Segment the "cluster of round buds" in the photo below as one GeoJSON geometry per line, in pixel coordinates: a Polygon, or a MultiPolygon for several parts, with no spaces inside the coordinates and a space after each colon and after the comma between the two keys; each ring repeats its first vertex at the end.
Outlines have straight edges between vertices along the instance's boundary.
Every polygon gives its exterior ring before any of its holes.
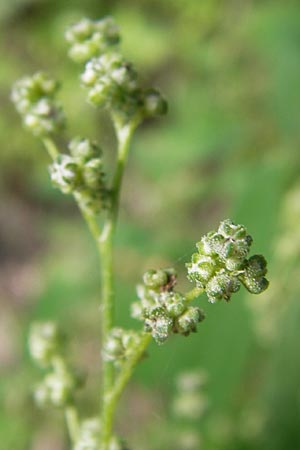
{"type": "Polygon", "coordinates": [[[207,374],[202,371],[198,370],[180,374],[176,381],[177,392],[173,404],[173,410],[174,414],[182,419],[182,418],[195,420],[201,418],[207,407],[207,398],[201,391],[207,380],[207,374]]]}
{"type": "Polygon", "coordinates": [[[184,296],[178,292],[173,291],[177,278],[174,269],[161,269],[159,270],[150,270],[145,273],[143,279],[143,284],[137,286],[137,293],[140,301],[132,304],[132,316],[144,322],[145,331],[150,332],[157,343],[161,344],[173,333],[178,333],[186,336],[196,331],[197,324],[204,319],[204,312],[197,307],[188,306],[188,302],[184,296]]]}
{"type": "Polygon", "coordinates": [[[99,450],[100,446],[101,432],[101,425],[98,418],[91,418],[83,421],[80,427],[77,440],[74,447],[74,450],[99,450]]]}
{"type": "Polygon", "coordinates": [[[50,167],[50,174],[52,183],[64,193],[72,193],[76,194],[78,200],[84,208],[92,212],[97,213],[102,209],[108,206],[109,192],[106,186],[101,149],[94,143],[86,139],[76,138],[69,143],[70,155],[60,154],[50,167]]]}
{"type": "Polygon", "coordinates": [[[44,380],[35,388],[34,398],[39,406],[49,406],[62,407],[69,403],[72,399],[75,391],[82,383],[82,378],[70,371],[62,355],[64,351],[65,338],[55,322],[40,322],[32,324],[29,336],[29,350],[30,354],[36,363],[42,367],[52,367],[51,372],[45,375],[44,380]]]}
{"type": "Polygon", "coordinates": [[[247,234],[246,228],[242,225],[236,225],[229,220],[221,221],[218,231],[209,233],[203,237],[197,244],[198,253],[193,254],[191,263],[186,264],[189,280],[196,283],[197,287],[205,290],[208,297],[209,301],[213,303],[218,300],[224,299],[229,302],[232,294],[238,291],[242,282],[247,290],[252,293],[258,294],[264,291],[268,286],[268,282],[264,276],[267,272],[265,258],[260,255],[255,255],[247,259],[252,242],[251,236],[247,234]]]}
{"type": "Polygon", "coordinates": [[[107,109],[119,115],[125,122],[136,116],[144,117],[165,114],[167,110],[167,106],[166,102],[158,91],[154,89],[150,89],[144,90],[139,87],[136,72],[132,65],[118,53],[105,53],[99,57],[91,59],[86,65],[85,70],[81,77],[83,85],[89,89],[88,96],[89,102],[95,106],[107,109]]]}
{"type": "Polygon", "coordinates": [[[120,39],[119,30],[112,17],[106,17],[102,19],[94,21],[86,18],[81,19],[80,21],[72,25],[65,33],[66,40],[70,43],[69,57],[77,63],[83,63],[94,57],[99,55],[105,52],[112,47],[119,43],[120,39]]]}
{"type": "MultiPolygon", "coordinates": [[[[74,447],[74,450],[97,450],[101,449],[101,424],[99,420],[99,416],[94,418],[86,419],[81,423],[79,431],[77,440],[74,447]]],[[[113,436],[109,443],[108,450],[128,450],[124,443],[117,437],[113,436]]]]}
{"type": "Polygon", "coordinates": [[[72,401],[75,390],[79,387],[81,383],[81,379],[72,374],[67,370],[62,370],[58,371],[54,371],[46,375],[42,382],[37,386],[34,393],[34,397],[37,404],[42,407],[54,406],[55,407],[62,407],[66,405],[72,401]]]}
{"type": "Polygon", "coordinates": [[[56,323],[48,321],[49,322],[37,322],[32,324],[31,327],[29,337],[29,350],[30,354],[33,359],[39,366],[46,367],[50,365],[52,360],[54,356],[61,352],[64,346],[65,338],[59,329],[56,323]]]}
{"type": "Polygon", "coordinates": [[[121,328],[113,328],[110,333],[103,347],[103,358],[107,361],[113,362],[115,366],[119,366],[135,352],[136,347],[140,342],[140,334],[135,332],[131,330],[125,330],[121,328]]]}
{"type": "Polygon", "coordinates": [[[61,105],[56,101],[55,97],[59,87],[58,83],[43,72],[39,72],[30,77],[25,77],[15,82],[12,91],[12,98],[17,110],[22,117],[24,125],[36,136],[44,136],[58,132],[65,126],[65,117],[61,105]]]}

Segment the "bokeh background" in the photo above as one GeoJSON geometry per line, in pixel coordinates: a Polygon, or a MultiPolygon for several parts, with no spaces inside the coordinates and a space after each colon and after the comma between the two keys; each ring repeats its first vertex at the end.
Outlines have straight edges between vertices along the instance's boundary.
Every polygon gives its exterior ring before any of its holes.
{"type": "Polygon", "coordinates": [[[201,235],[216,227],[219,221],[228,217],[247,226],[254,238],[253,252],[265,254],[269,261],[271,286],[267,292],[257,297],[241,291],[230,302],[211,305],[200,299],[208,318],[190,338],[175,337],[162,346],[151,345],[149,358],[140,365],[123,398],[116,427],[134,449],[147,450],[177,449],[182,450],[295,450],[300,448],[300,304],[299,300],[300,220],[300,126],[300,7],[298,1],[242,0],[51,0],[0,0],[0,101],[0,187],[0,450],[65,450],[69,448],[61,412],[36,410],[30,392],[42,375],[30,362],[25,345],[29,323],[35,319],[57,318],[70,337],[70,357],[77,366],[88,371],[87,387],[78,399],[86,416],[94,413],[98,401],[96,388],[99,378],[99,278],[97,256],[91,239],[72,200],[52,188],[47,171],[48,159],[39,142],[23,129],[9,99],[11,85],[18,77],[43,69],[63,82],[61,97],[68,115],[69,127],[62,139],[63,144],[70,136],[81,135],[99,139],[104,150],[107,166],[111,167],[116,152],[112,127],[106,115],[90,108],[78,86],[78,68],[66,58],[67,48],[63,36],[66,26],[83,16],[95,18],[112,13],[122,28],[124,54],[135,63],[143,80],[160,88],[168,99],[170,112],[166,118],[146,122],[136,133],[125,179],[116,249],[117,291],[117,323],[123,326],[139,327],[129,316],[129,305],[135,298],[135,285],[147,268],[173,266],[179,271],[182,290],[188,289],[184,267],[201,235]],[[170,406],[177,395],[174,380],[182,370],[204,370],[208,380],[202,388],[202,412],[185,419],[176,417],[170,406]]]}

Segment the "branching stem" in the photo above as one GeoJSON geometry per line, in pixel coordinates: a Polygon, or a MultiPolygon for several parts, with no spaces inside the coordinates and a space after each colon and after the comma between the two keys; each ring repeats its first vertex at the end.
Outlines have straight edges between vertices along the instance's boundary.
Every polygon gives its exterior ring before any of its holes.
{"type": "Polygon", "coordinates": [[[102,423],[102,438],[103,450],[108,450],[111,436],[114,416],[117,403],[124,389],[131,377],[134,369],[137,364],[146,351],[146,349],[150,342],[152,337],[150,333],[144,333],[141,338],[140,342],[132,353],[132,357],[125,362],[111,389],[105,393],[105,398],[102,423]]]}

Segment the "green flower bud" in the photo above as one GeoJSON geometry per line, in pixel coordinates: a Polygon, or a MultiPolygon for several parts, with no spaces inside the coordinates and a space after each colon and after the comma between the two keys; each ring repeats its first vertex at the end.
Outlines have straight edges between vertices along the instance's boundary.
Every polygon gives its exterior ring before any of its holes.
{"type": "Polygon", "coordinates": [[[215,303],[218,300],[224,299],[229,302],[232,294],[236,292],[240,289],[240,282],[236,277],[232,276],[223,269],[222,269],[209,281],[206,287],[206,291],[208,298],[211,303],[215,303]]]}
{"type": "Polygon", "coordinates": [[[71,45],[69,52],[70,58],[76,62],[83,63],[95,56],[98,56],[107,51],[120,42],[119,30],[112,17],[106,17],[100,20],[95,21],[85,18],[73,25],[67,30],[65,35],[66,39],[71,45]]]}
{"type": "Polygon", "coordinates": [[[228,219],[222,222],[221,221],[218,231],[224,238],[224,242],[220,250],[219,254],[220,258],[224,260],[226,267],[230,270],[238,270],[242,265],[249,252],[253,240],[251,236],[247,234],[246,228],[242,225],[236,225],[228,219]]]}
{"type": "Polygon", "coordinates": [[[31,325],[29,337],[29,349],[31,357],[41,366],[46,366],[50,365],[53,357],[60,353],[64,345],[64,337],[58,328],[57,324],[49,321],[50,322],[38,322],[31,325]]]}
{"type": "Polygon", "coordinates": [[[161,270],[148,270],[143,276],[143,280],[146,287],[151,289],[158,290],[163,286],[167,284],[168,282],[168,275],[165,270],[159,269],[161,270]]]}
{"type": "Polygon", "coordinates": [[[156,307],[151,310],[145,311],[145,331],[151,332],[154,339],[158,344],[162,344],[168,337],[172,331],[173,321],[167,314],[164,307],[156,307]]]}
{"type": "Polygon", "coordinates": [[[166,100],[163,98],[158,90],[151,88],[149,88],[144,92],[143,97],[143,107],[144,115],[146,116],[150,116],[163,115],[167,113],[168,107],[166,100]]]}
{"type": "Polygon", "coordinates": [[[268,280],[264,276],[267,272],[267,263],[265,259],[262,255],[252,255],[247,262],[243,273],[239,277],[242,282],[246,288],[249,292],[255,294],[259,294],[265,290],[266,290],[269,284],[268,280]]]}
{"type": "Polygon", "coordinates": [[[97,192],[106,191],[104,179],[103,162],[100,158],[94,158],[87,162],[83,167],[83,175],[85,186],[93,192],[97,192]]]}
{"type": "Polygon", "coordinates": [[[101,425],[98,417],[89,419],[83,421],[80,427],[79,435],[74,447],[74,450],[99,450],[100,446],[101,436],[101,425]]]}
{"type": "Polygon", "coordinates": [[[63,407],[71,401],[75,390],[79,384],[79,380],[72,375],[66,371],[61,371],[57,372],[54,372],[47,375],[46,376],[41,384],[36,388],[34,396],[35,400],[40,407],[54,406],[55,407],[63,407]]]}
{"type": "Polygon", "coordinates": [[[72,156],[77,159],[82,163],[85,163],[94,158],[98,158],[102,156],[102,152],[99,146],[95,142],[91,142],[89,139],[77,137],[70,141],[69,145],[69,149],[72,156]]]}
{"type": "Polygon", "coordinates": [[[265,276],[267,272],[267,263],[265,259],[262,255],[252,255],[254,256],[250,257],[248,261],[244,272],[247,277],[252,278],[256,278],[265,276]]]}
{"type": "Polygon", "coordinates": [[[55,97],[58,87],[58,83],[42,72],[38,72],[31,77],[26,77],[19,80],[15,83],[12,92],[12,99],[18,111],[22,116],[24,125],[35,135],[40,136],[44,136],[58,132],[65,126],[65,117],[61,105],[55,101],[55,97]]]}
{"type": "Polygon", "coordinates": [[[177,318],[176,323],[176,332],[177,332],[186,336],[190,334],[190,332],[194,332],[196,331],[196,327],[198,323],[204,320],[205,316],[204,312],[199,308],[190,306],[186,310],[182,315],[177,318]]]}
{"type": "Polygon", "coordinates": [[[83,186],[82,174],[81,169],[77,163],[76,163],[75,159],[68,155],[60,154],[56,159],[50,167],[50,174],[51,180],[54,186],[60,189],[63,193],[67,194],[79,189],[83,186]]]}
{"type": "Polygon", "coordinates": [[[259,294],[266,290],[267,289],[269,285],[269,281],[264,277],[254,278],[249,278],[246,276],[242,277],[241,278],[241,279],[244,285],[249,292],[253,294],[259,294]]]}
{"type": "Polygon", "coordinates": [[[144,309],[141,302],[133,302],[131,305],[131,317],[140,320],[144,319],[143,318],[144,309]]]}
{"type": "Polygon", "coordinates": [[[110,361],[114,362],[118,366],[124,360],[128,358],[134,351],[136,347],[140,340],[140,335],[132,330],[125,330],[121,328],[113,328],[107,340],[104,345],[103,350],[103,356],[106,361],[110,361]]]}
{"type": "Polygon", "coordinates": [[[128,119],[137,113],[141,101],[140,96],[140,91],[137,84],[137,75],[132,65],[125,60],[122,56],[116,53],[107,53],[98,58],[94,58],[87,63],[84,72],[81,77],[83,85],[89,89],[88,98],[91,104],[95,106],[107,109],[114,111],[128,119]]]}
{"type": "Polygon", "coordinates": [[[204,288],[209,280],[213,277],[215,273],[218,268],[217,264],[216,259],[210,256],[197,253],[192,255],[192,259],[191,263],[186,264],[187,269],[188,273],[188,280],[196,282],[197,287],[204,288]]]}
{"type": "Polygon", "coordinates": [[[165,297],[164,302],[166,310],[168,314],[171,318],[175,318],[179,316],[183,313],[186,308],[186,301],[185,297],[181,294],[180,293],[176,293],[170,292],[172,293],[166,293],[164,297],[165,297]]]}

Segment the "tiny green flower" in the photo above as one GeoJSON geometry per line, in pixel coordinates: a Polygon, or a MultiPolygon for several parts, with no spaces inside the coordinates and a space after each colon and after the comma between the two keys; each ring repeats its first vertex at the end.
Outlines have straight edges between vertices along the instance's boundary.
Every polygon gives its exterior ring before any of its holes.
{"type": "Polygon", "coordinates": [[[225,269],[221,269],[215,276],[210,279],[206,286],[206,291],[208,298],[211,303],[215,303],[218,300],[225,299],[223,300],[229,301],[233,293],[237,292],[240,288],[240,283],[237,277],[230,275],[225,269]]]}
{"type": "Polygon", "coordinates": [[[100,445],[101,441],[101,424],[99,420],[99,416],[94,418],[86,419],[81,423],[79,431],[77,440],[74,447],[74,450],[99,450],[100,445]]]}
{"type": "Polygon", "coordinates": [[[64,336],[59,329],[55,322],[48,321],[46,322],[36,322],[31,325],[29,337],[29,349],[31,357],[42,367],[51,365],[52,358],[62,351],[64,348],[64,344],[65,340],[64,336]]]}
{"type": "Polygon", "coordinates": [[[78,164],[75,159],[68,155],[60,154],[53,163],[50,167],[50,177],[52,182],[54,186],[60,189],[63,193],[68,194],[73,192],[83,186],[83,179],[81,167],[78,164]]]}
{"type": "Polygon", "coordinates": [[[63,407],[70,402],[73,398],[74,393],[79,384],[79,380],[68,372],[66,371],[55,371],[45,376],[45,377],[41,384],[37,386],[34,395],[35,400],[40,407],[54,406],[55,407],[63,407]]]}
{"type": "Polygon", "coordinates": [[[65,34],[65,38],[70,44],[69,57],[77,63],[84,63],[93,57],[98,56],[107,51],[119,43],[120,40],[119,29],[112,17],[106,17],[100,20],[91,20],[87,18],[83,18],[78,22],[69,27],[65,34]]]}
{"type": "Polygon", "coordinates": [[[113,328],[110,333],[103,347],[103,351],[102,355],[105,361],[112,361],[117,367],[119,366],[134,353],[136,347],[140,341],[140,334],[131,330],[127,330],[120,328],[113,328]]]}
{"type": "Polygon", "coordinates": [[[23,120],[25,127],[29,129],[34,135],[42,137],[56,133],[64,128],[65,122],[65,117],[61,105],[56,101],[55,97],[59,87],[58,83],[43,72],[39,72],[30,77],[25,77],[15,82],[12,91],[12,99],[23,120]]]}
{"type": "Polygon", "coordinates": [[[205,315],[203,311],[199,308],[190,306],[191,307],[187,307],[186,311],[178,317],[175,323],[175,327],[176,331],[177,332],[185,336],[188,336],[191,332],[195,332],[197,327],[197,324],[203,321],[205,317],[205,315]]]}
{"type": "Polygon", "coordinates": [[[228,219],[221,222],[217,232],[213,231],[203,236],[197,244],[198,253],[192,255],[191,262],[186,264],[189,280],[196,283],[197,287],[205,290],[209,300],[212,303],[222,299],[229,301],[232,294],[238,291],[242,282],[245,287],[252,293],[259,294],[268,287],[268,282],[264,276],[267,273],[266,262],[262,255],[256,255],[247,259],[252,242],[252,238],[247,232],[246,228],[242,225],[237,225],[228,219]]]}

